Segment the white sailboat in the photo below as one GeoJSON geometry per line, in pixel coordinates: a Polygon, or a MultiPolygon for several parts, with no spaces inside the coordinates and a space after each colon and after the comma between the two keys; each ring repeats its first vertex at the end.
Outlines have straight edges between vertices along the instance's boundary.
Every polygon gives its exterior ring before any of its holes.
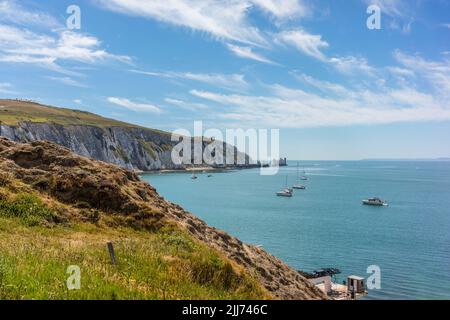
{"type": "MultiPolygon", "coordinates": [[[[300,180],[304,180],[306,179],[301,179],[299,173],[299,163],[297,163],[297,182],[293,187],[293,189],[305,190],[306,188],[306,186],[302,185],[300,182],[300,180]]],[[[303,176],[305,177],[304,174],[303,176]]]]}
{"type": "Polygon", "coordinates": [[[276,193],[277,196],[282,197],[292,197],[293,195],[293,189],[288,187],[288,176],[286,176],[286,180],[285,187],[284,189],[276,193]]]}
{"type": "Polygon", "coordinates": [[[308,179],[306,175],[306,172],[303,166],[303,173],[300,179],[304,181],[307,181],[308,179]]]}

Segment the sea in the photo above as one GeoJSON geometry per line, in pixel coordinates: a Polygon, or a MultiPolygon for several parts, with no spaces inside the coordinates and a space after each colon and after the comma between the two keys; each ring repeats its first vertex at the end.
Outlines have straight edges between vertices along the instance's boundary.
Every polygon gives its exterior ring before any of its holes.
{"type": "Polygon", "coordinates": [[[289,161],[287,167],[281,167],[276,176],[261,176],[259,169],[251,169],[222,172],[198,173],[198,180],[193,180],[190,173],[143,174],[142,178],[154,186],[162,196],[200,217],[210,225],[222,229],[247,243],[260,246],[296,269],[310,272],[324,268],[338,268],[342,273],[336,276],[336,281],[342,283],[350,275],[358,275],[367,279],[373,275],[372,265],[380,268],[379,286],[370,290],[366,299],[450,299],[450,161],[289,161]],[[287,177],[289,187],[296,183],[298,172],[302,175],[304,169],[307,177],[306,190],[295,190],[292,198],[277,197],[276,193],[285,187],[287,177]],[[386,207],[374,207],[362,205],[362,200],[371,197],[380,197],[390,204],[386,207]]]}

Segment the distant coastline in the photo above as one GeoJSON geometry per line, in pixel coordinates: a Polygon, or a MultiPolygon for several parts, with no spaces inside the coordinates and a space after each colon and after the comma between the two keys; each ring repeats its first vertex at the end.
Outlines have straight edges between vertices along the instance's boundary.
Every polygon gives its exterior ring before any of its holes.
{"type": "Polygon", "coordinates": [[[450,161],[450,156],[449,158],[445,157],[441,157],[443,158],[385,158],[363,159],[359,161],[438,161],[436,162],[445,161],[450,161]]]}

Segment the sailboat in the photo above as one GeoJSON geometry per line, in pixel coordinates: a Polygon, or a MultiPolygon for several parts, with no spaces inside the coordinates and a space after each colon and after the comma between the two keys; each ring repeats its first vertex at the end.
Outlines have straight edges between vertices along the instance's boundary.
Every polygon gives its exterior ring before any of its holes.
{"type": "Polygon", "coordinates": [[[306,177],[306,172],[303,166],[303,173],[300,179],[304,181],[308,180],[307,175],[306,177]]]}
{"type": "MultiPolygon", "coordinates": [[[[293,187],[293,189],[305,190],[306,188],[306,186],[302,185],[299,180],[304,180],[306,179],[301,179],[299,173],[299,163],[297,163],[297,182],[293,187]]],[[[304,174],[303,177],[305,177],[304,174]]]]}
{"type": "Polygon", "coordinates": [[[292,188],[288,188],[288,176],[286,176],[286,180],[285,187],[282,191],[277,192],[276,195],[280,197],[292,197],[293,195],[293,190],[292,188]]]}

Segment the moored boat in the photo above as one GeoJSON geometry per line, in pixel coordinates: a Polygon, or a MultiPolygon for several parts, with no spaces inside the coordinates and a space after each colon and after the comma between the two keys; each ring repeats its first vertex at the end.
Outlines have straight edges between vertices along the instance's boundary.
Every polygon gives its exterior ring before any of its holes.
{"type": "Polygon", "coordinates": [[[297,163],[297,183],[292,187],[293,189],[304,190],[306,189],[306,186],[302,185],[300,182],[300,180],[308,180],[306,179],[302,179],[299,174],[299,163],[297,163]]]}
{"type": "Polygon", "coordinates": [[[284,189],[276,193],[277,196],[282,197],[292,197],[293,195],[293,189],[288,187],[288,176],[286,176],[286,181],[284,189]]]}
{"type": "Polygon", "coordinates": [[[388,206],[387,202],[384,201],[379,198],[375,197],[374,198],[370,198],[362,201],[364,205],[377,206],[388,206]]]}
{"type": "Polygon", "coordinates": [[[281,191],[276,193],[277,196],[282,197],[292,197],[293,195],[293,191],[292,193],[291,189],[284,189],[281,191]]]}

